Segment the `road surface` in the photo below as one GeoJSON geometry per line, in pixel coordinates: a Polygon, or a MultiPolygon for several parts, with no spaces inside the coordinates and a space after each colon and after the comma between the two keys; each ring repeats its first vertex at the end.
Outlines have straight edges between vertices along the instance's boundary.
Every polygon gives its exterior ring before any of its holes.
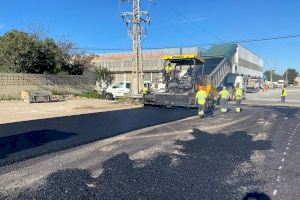
{"type": "Polygon", "coordinates": [[[243,112],[238,114],[231,111],[225,115],[217,111],[213,118],[200,119],[194,116],[197,112],[191,109],[139,108],[124,110],[21,122],[0,125],[0,164],[0,199],[241,199],[245,196],[254,193],[272,199],[299,199],[300,175],[300,107],[247,105],[243,107],[243,112]]]}

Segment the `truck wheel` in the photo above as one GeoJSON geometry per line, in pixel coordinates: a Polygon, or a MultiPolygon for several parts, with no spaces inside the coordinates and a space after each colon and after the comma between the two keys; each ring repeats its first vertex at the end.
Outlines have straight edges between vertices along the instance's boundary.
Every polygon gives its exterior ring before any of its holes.
{"type": "Polygon", "coordinates": [[[106,94],[105,99],[108,100],[113,100],[114,99],[112,94],[111,93],[107,93],[109,94],[106,94]]]}

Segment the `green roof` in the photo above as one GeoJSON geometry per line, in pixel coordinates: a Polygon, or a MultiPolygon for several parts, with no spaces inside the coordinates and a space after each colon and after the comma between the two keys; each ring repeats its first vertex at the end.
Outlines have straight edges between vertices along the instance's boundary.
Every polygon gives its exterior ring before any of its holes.
{"type": "Polygon", "coordinates": [[[202,56],[205,57],[225,57],[230,60],[231,60],[234,55],[236,51],[237,46],[239,45],[235,44],[221,44],[219,45],[214,45],[209,49],[205,52],[204,52],[202,56]]]}

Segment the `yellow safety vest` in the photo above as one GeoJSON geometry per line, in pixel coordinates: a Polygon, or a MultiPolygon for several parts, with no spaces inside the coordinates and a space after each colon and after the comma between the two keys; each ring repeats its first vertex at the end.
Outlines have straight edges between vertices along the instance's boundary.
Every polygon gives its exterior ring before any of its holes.
{"type": "Polygon", "coordinates": [[[221,99],[229,99],[230,94],[229,93],[227,90],[223,90],[219,92],[219,93],[221,97],[221,99]]]}
{"type": "Polygon", "coordinates": [[[196,95],[196,99],[198,100],[198,104],[201,105],[205,105],[206,103],[206,99],[208,95],[207,95],[206,91],[202,90],[201,90],[197,92],[196,95]]]}
{"type": "Polygon", "coordinates": [[[148,88],[146,87],[144,87],[142,91],[143,96],[144,95],[148,94],[148,88]]]}
{"type": "Polygon", "coordinates": [[[235,99],[237,100],[241,100],[243,97],[243,90],[240,88],[236,88],[235,95],[235,99]]]}
{"type": "Polygon", "coordinates": [[[287,91],[285,87],[282,91],[282,92],[281,96],[286,97],[287,95],[287,91]]]}
{"type": "Polygon", "coordinates": [[[169,73],[174,70],[174,67],[171,65],[166,65],[165,68],[166,73],[169,73]]]}

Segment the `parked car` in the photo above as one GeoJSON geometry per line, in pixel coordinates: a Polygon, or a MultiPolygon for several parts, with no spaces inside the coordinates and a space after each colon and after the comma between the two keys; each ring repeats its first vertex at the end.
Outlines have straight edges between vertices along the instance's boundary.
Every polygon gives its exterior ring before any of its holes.
{"type": "MultiPolygon", "coordinates": [[[[118,82],[111,85],[104,90],[102,94],[105,98],[105,99],[110,100],[116,99],[124,96],[130,93],[131,87],[131,82],[126,82],[120,81],[122,82],[118,82]]],[[[144,81],[144,84],[152,84],[148,81],[144,81]]]]}
{"type": "Polygon", "coordinates": [[[108,100],[112,100],[117,98],[122,97],[129,93],[130,91],[131,83],[129,82],[118,82],[111,85],[107,88],[105,90],[103,93],[103,96],[108,100]]]}

